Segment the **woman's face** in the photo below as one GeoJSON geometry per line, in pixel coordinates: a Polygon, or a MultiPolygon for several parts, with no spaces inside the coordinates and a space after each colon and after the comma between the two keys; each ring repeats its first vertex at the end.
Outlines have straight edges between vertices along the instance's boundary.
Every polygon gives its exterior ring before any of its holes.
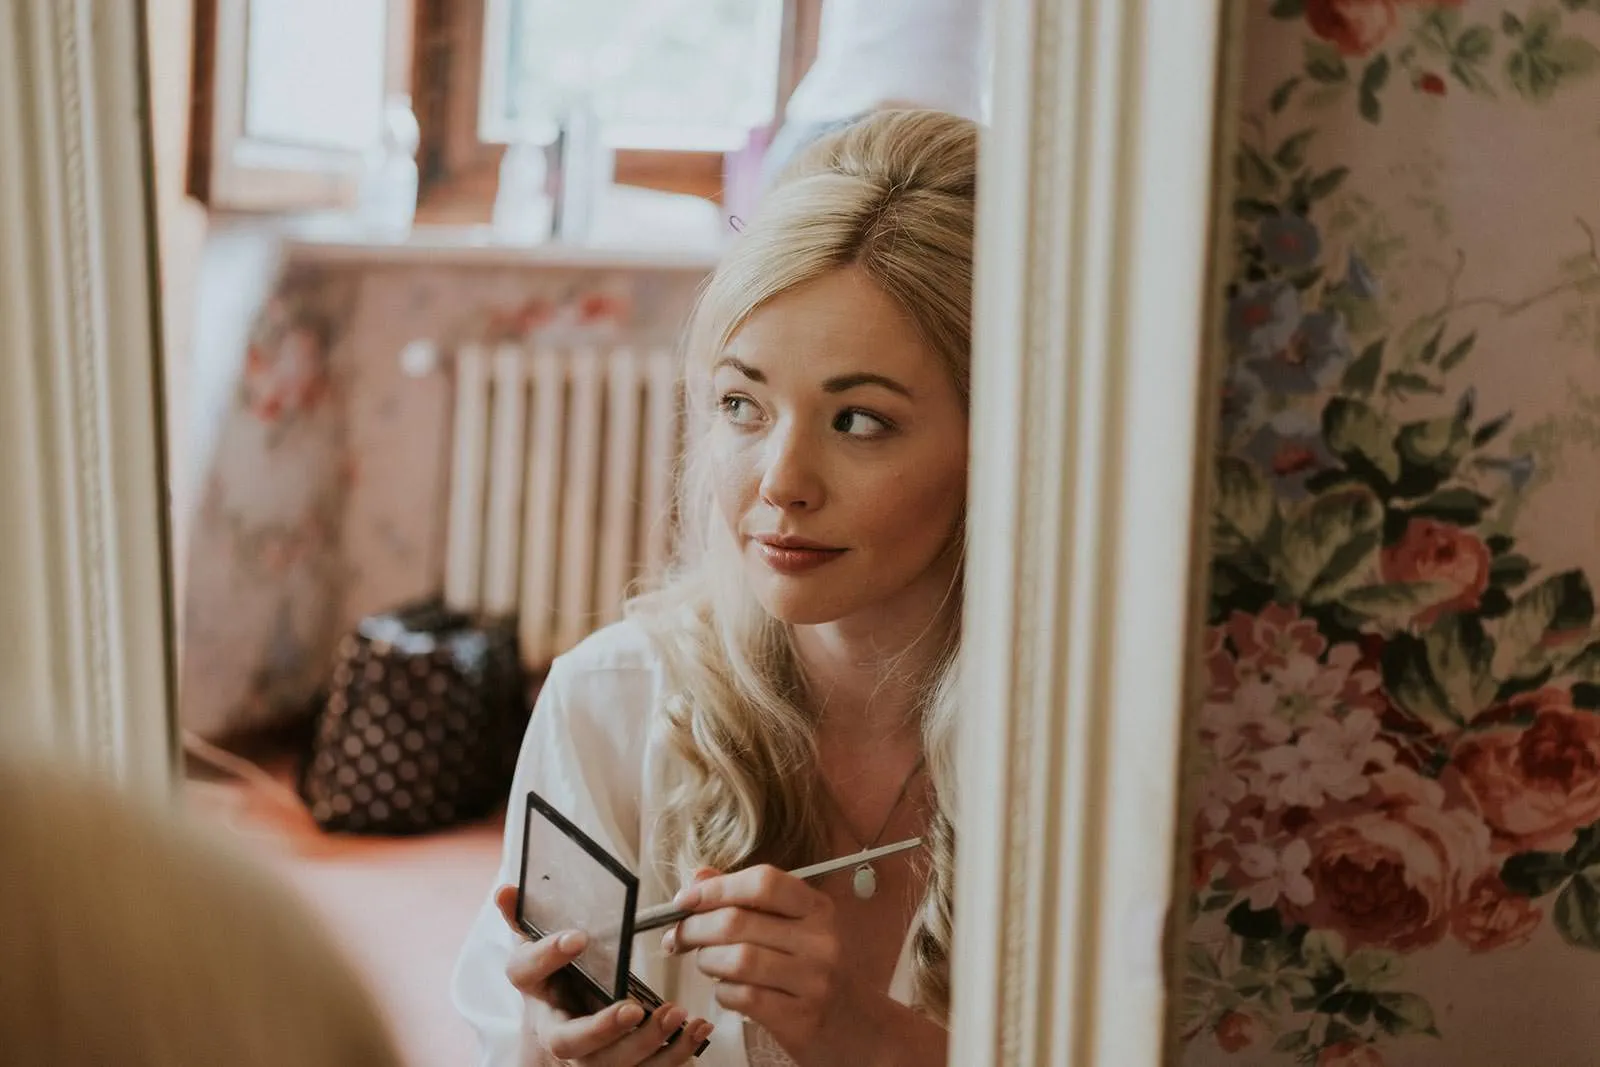
{"type": "Polygon", "coordinates": [[[925,622],[943,601],[955,574],[955,544],[965,500],[968,438],[966,409],[949,373],[898,306],[865,273],[845,267],[780,295],[754,312],[716,361],[712,376],[715,404],[711,455],[718,505],[740,551],[740,562],[755,593],[768,612],[789,624],[821,624],[863,615],[875,623],[925,622]]]}

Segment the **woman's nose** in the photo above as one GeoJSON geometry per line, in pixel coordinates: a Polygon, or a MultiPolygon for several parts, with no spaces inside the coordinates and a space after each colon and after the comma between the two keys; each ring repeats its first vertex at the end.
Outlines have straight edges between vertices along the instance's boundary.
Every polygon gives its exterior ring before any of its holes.
{"type": "Polygon", "coordinates": [[[764,503],[781,510],[815,510],[822,502],[824,491],[810,446],[799,433],[789,429],[772,435],[769,439],[765,459],[766,463],[760,483],[760,494],[764,503]]]}

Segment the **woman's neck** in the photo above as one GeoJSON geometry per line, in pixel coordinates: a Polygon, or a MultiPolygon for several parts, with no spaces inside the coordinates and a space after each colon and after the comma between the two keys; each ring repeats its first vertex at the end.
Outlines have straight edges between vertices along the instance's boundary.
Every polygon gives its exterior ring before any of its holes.
{"type": "Polygon", "coordinates": [[[874,612],[872,618],[853,618],[820,625],[794,627],[794,644],[806,684],[817,707],[820,735],[866,745],[920,735],[920,705],[929,679],[944,653],[946,632],[953,613],[946,604],[925,612],[900,614],[898,619],[874,612]]]}

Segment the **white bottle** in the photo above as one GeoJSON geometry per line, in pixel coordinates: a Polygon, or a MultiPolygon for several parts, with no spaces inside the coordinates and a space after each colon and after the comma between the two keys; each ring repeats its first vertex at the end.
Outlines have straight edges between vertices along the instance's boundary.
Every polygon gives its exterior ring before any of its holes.
{"type": "Polygon", "coordinates": [[[547,187],[548,167],[546,146],[518,140],[508,145],[501,162],[497,190],[491,218],[492,229],[498,239],[515,243],[536,243],[549,239],[552,223],[552,203],[547,187]]]}
{"type": "Polygon", "coordinates": [[[413,224],[417,205],[419,177],[416,155],[420,142],[420,130],[408,95],[398,94],[387,99],[384,110],[383,132],[380,140],[368,154],[358,197],[358,215],[362,225],[372,236],[402,241],[409,233],[413,224]]]}

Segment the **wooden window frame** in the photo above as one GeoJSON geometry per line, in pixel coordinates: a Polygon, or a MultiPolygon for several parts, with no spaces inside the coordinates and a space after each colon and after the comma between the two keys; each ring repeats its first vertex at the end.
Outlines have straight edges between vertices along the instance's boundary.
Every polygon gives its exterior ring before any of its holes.
{"type": "MultiPolygon", "coordinates": [[[[252,139],[245,128],[249,0],[195,0],[187,182],[187,193],[215,212],[283,212],[349,208],[355,206],[363,161],[360,153],[271,143],[252,139]]],[[[386,0],[385,95],[409,94],[412,87],[414,0],[386,0]]]]}
{"type": "MultiPolygon", "coordinates": [[[[420,184],[418,218],[419,223],[469,225],[489,222],[504,146],[480,140],[479,123],[487,0],[416,0],[412,61],[415,77],[412,95],[422,133],[419,155],[420,184]]],[[[615,180],[619,183],[721,201],[724,165],[724,153],[625,149],[617,151],[615,180]]],[[[814,59],[822,0],[786,0],[779,78],[780,108],[814,59]]]]}

